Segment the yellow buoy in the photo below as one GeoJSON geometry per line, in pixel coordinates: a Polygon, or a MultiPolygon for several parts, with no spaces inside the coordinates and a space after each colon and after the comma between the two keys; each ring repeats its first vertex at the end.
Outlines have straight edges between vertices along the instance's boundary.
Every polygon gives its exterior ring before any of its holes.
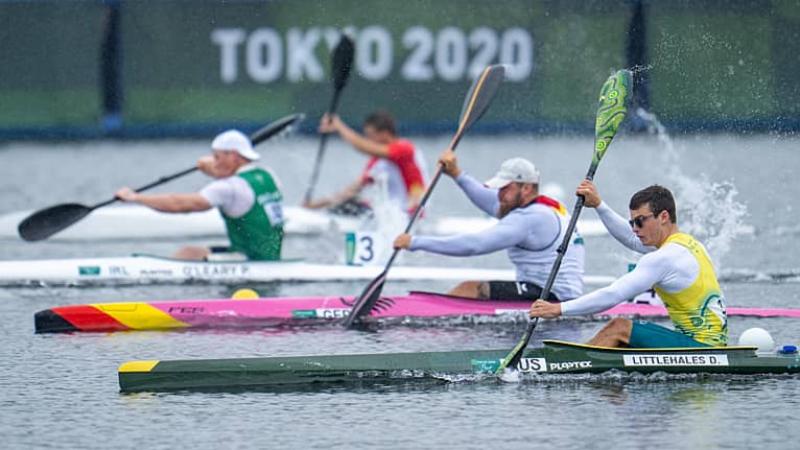
{"type": "Polygon", "coordinates": [[[260,294],[255,290],[248,288],[242,288],[244,289],[239,289],[234,292],[231,299],[238,300],[249,300],[256,299],[260,298],[260,294]]]}

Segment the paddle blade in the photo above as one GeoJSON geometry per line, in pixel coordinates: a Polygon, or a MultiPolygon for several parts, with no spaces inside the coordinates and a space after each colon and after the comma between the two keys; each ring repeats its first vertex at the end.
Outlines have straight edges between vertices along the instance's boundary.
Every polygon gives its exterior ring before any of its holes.
{"type": "Polygon", "coordinates": [[[465,98],[459,118],[459,126],[458,133],[462,134],[473,124],[482,117],[489,107],[496,94],[497,90],[505,77],[505,69],[503,65],[493,65],[485,68],[481,75],[474,80],[465,98]]]}
{"type": "Polygon", "coordinates": [[[387,268],[367,286],[355,300],[350,312],[343,322],[343,325],[348,328],[353,328],[361,319],[361,317],[368,315],[372,310],[374,306],[379,299],[387,276],[388,268],[387,268]]]}
{"type": "Polygon", "coordinates": [[[332,58],[332,71],[331,75],[335,91],[340,91],[345,85],[349,77],[353,65],[355,49],[352,38],[342,32],[340,40],[335,49],[332,58]]]}
{"type": "Polygon", "coordinates": [[[18,226],[19,235],[25,240],[31,242],[45,239],[77,222],[90,213],[93,209],[80,204],[61,204],[38,211],[25,218],[18,226]]]}
{"type": "Polygon", "coordinates": [[[632,74],[629,70],[623,69],[616,72],[609,77],[601,88],[595,126],[595,146],[593,164],[599,164],[626,115],[632,84],[632,74]]]}
{"type": "Polygon", "coordinates": [[[516,370],[521,359],[524,351],[527,346],[529,340],[529,336],[527,339],[523,337],[513,349],[509,353],[506,357],[501,360],[500,364],[494,373],[499,376],[503,374],[509,366],[512,370],[516,370]]]}
{"type": "Polygon", "coordinates": [[[283,117],[265,126],[250,135],[250,139],[253,146],[255,146],[273,137],[282,133],[288,133],[305,118],[305,114],[299,113],[283,117]]]}

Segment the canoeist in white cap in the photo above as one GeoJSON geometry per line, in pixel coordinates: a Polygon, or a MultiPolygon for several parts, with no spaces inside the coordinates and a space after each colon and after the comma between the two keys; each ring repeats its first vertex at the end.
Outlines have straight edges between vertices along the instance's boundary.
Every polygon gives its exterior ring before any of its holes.
{"type": "Polygon", "coordinates": [[[325,115],[320,122],[319,131],[323,133],[337,133],[357,150],[370,158],[363,171],[356,180],[341,191],[331,196],[307,201],[304,206],[311,209],[326,208],[336,209],[345,205],[361,204],[366,206],[367,202],[359,198],[362,191],[380,179],[387,184],[388,200],[404,211],[413,212],[421,199],[426,187],[424,158],[411,141],[398,137],[394,117],[386,111],[379,110],[370,114],[363,122],[363,135],[352,129],[336,115],[325,115]]]}
{"type": "Polygon", "coordinates": [[[722,346],[727,345],[728,329],[724,296],[717,279],[712,262],[704,246],[690,235],[680,232],[677,225],[675,201],[670,191],[662,186],[654,185],[641,190],[633,195],[629,203],[631,221],[626,221],[602,201],[594,185],[585,180],[577,189],[577,194],[585,197],[585,206],[596,208],[599,216],[611,235],[625,246],[644,255],[633,270],[608,286],[566,303],[559,305],[537,300],[530,308],[530,317],[554,318],[560,316],[582,315],[600,312],[652,288],[659,294],[675,327],[675,331],[652,323],[621,318],[613,319],[588,342],[592,345],[611,347],[654,348],[675,347],[722,346]]]}
{"type": "MultiPolygon", "coordinates": [[[[162,212],[177,213],[195,212],[218,208],[225,222],[230,245],[223,253],[238,253],[251,260],[280,260],[283,234],[282,197],[279,182],[272,172],[256,166],[252,163],[261,157],[255,152],[249,139],[242,133],[236,130],[228,130],[215,137],[211,145],[213,156],[205,156],[199,159],[197,165],[200,171],[216,179],[196,193],[143,194],[134,192],[126,187],[117,191],[116,196],[124,201],[138,203],[162,212]]],[[[192,246],[180,249],[174,256],[180,259],[199,260],[208,259],[212,252],[210,248],[192,246]]]]}
{"type": "MultiPolygon", "coordinates": [[[[414,251],[419,250],[451,256],[472,256],[507,250],[509,258],[516,267],[516,282],[498,281],[464,281],[448,293],[456,296],[485,299],[521,299],[532,300],[539,297],[557,254],[556,250],[563,239],[570,218],[564,206],[560,202],[539,193],[540,173],[533,163],[521,158],[513,158],[503,162],[499,171],[484,185],[460,169],[454,152],[446,150],[439,160],[445,173],[453,179],[475,206],[500,220],[497,224],[480,232],[441,237],[401,234],[394,240],[394,247],[414,251]]],[[[576,235],[563,260],[561,269],[555,281],[549,300],[562,301],[580,296],[583,290],[584,246],[580,236],[576,235]]]]}

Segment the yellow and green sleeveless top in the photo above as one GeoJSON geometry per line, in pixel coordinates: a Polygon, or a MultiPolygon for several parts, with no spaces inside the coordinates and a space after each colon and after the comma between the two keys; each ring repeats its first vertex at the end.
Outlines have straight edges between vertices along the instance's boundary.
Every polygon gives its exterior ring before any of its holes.
{"type": "Polygon", "coordinates": [[[268,172],[260,168],[254,168],[239,173],[238,176],[245,180],[255,193],[255,202],[249,211],[241,217],[235,218],[227,216],[220,210],[226,225],[227,234],[231,244],[231,250],[245,254],[250,260],[280,260],[283,235],[282,196],[272,175],[268,172]]]}
{"type": "Polygon", "coordinates": [[[726,346],[728,337],[727,318],[724,297],[718,282],[713,265],[708,254],[703,245],[691,236],[685,233],[674,233],[661,246],[672,243],[684,246],[696,259],[699,266],[699,274],[691,286],[679,292],[669,293],[658,287],[653,287],[664,303],[669,315],[677,330],[699,342],[714,346],[726,346]]]}

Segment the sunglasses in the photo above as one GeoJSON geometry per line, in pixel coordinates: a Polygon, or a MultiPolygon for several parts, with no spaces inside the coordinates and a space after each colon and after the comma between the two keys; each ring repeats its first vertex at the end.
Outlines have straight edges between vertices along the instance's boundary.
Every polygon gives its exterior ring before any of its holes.
{"type": "Polygon", "coordinates": [[[632,228],[636,227],[641,229],[646,221],[647,219],[655,217],[655,214],[649,214],[651,215],[646,215],[638,216],[628,221],[631,227],[632,228]]]}

